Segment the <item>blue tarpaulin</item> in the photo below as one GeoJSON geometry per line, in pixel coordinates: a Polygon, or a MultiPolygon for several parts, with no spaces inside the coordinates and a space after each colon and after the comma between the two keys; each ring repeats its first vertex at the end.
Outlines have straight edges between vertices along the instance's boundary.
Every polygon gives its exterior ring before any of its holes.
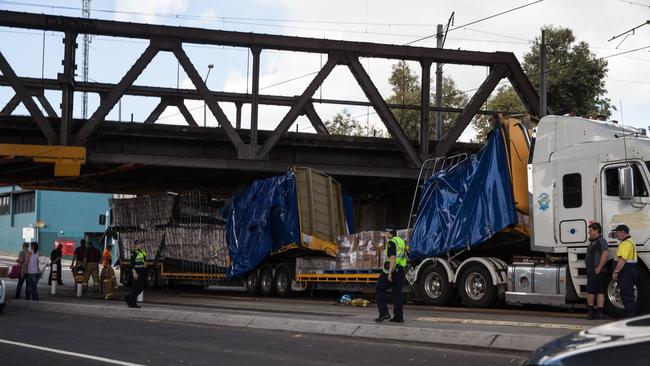
{"type": "Polygon", "coordinates": [[[223,208],[222,213],[226,220],[226,239],[231,259],[231,265],[227,273],[227,278],[235,278],[244,274],[259,265],[271,252],[279,249],[288,244],[300,242],[300,231],[296,184],[294,172],[290,171],[286,175],[256,181],[248,187],[235,194],[230,203],[223,208]]]}
{"type": "Polygon", "coordinates": [[[417,217],[410,245],[411,250],[409,257],[413,259],[436,256],[481,244],[492,235],[517,222],[517,218],[504,140],[500,129],[496,128],[490,134],[487,143],[479,152],[452,168],[438,172],[425,181],[422,190],[417,217]]]}

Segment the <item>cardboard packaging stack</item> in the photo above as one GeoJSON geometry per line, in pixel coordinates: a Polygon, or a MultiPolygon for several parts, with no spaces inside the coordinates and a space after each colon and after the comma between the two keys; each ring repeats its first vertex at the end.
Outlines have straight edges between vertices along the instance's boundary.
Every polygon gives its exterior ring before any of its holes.
{"type": "Polygon", "coordinates": [[[331,271],[335,269],[337,262],[334,258],[314,257],[307,257],[303,258],[296,258],[296,273],[307,274],[320,274],[326,271],[331,271]]]}
{"type": "MultiPolygon", "coordinates": [[[[338,244],[338,251],[336,265],[336,270],[372,270],[381,269],[385,260],[385,251],[387,240],[385,231],[367,231],[339,237],[338,244]]],[[[398,230],[397,234],[408,243],[413,229],[408,230],[398,230]]]]}

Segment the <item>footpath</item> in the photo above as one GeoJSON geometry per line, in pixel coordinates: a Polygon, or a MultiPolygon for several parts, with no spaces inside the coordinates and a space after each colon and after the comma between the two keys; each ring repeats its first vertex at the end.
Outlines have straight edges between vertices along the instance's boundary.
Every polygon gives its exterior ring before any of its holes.
{"type": "MultiPolygon", "coordinates": [[[[301,298],[283,299],[260,297],[251,297],[231,292],[206,292],[174,290],[145,290],[145,300],[140,309],[127,308],[122,300],[129,288],[121,288],[116,300],[103,301],[97,294],[89,293],[80,298],[76,298],[71,273],[64,271],[64,286],[59,286],[56,295],[51,295],[45,279],[39,282],[40,302],[13,299],[16,281],[4,278],[9,300],[3,316],[11,316],[12,308],[53,313],[75,314],[96,317],[175,322],[211,326],[249,328],[337,336],[366,338],[475,349],[529,352],[557,338],[604,322],[584,320],[584,313],[572,313],[568,311],[537,311],[518,309],[494,309],[442,308],[408,304],[405,308],[406,323],[375,323],[376,311],[374,305],[364,308],[334,305],[332,300],[301,298]]],[[[0,265],[6,265],[6,259],[0,255],[0,265]]]]}

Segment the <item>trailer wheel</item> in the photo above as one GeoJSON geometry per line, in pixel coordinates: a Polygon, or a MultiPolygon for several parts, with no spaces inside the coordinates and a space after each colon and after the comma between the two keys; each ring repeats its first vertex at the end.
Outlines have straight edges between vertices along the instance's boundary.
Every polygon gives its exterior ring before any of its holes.
{"type": "Polygon", "coordinates": [[[256,295],[259,293],[260,289],[260,285],[257,270],[252,270],[246,275],[245,280],[245,286],[248,293],[248,294],[252,295],[256,295]]]}
{"type": "Polygon", "coordinates": [[[263,296],[269,296],[273,295],[274,290],[273,271],[271,266],[267,265],[262,268],[260,274],[259,279],[261,291],[263,296]]]}
{"type": "Polygon", "coordinates": [[[450,282],[446,271],[442,265],[430,265],[424,269],[418,280],[419,292],[423,300],[427,305],[442,306],[449,304],[454,296],[454,290],[450,282]]]}
{"type": "Polygon", "coordinates": [[[462,300],[467,306],[474,307],[489,307],[495,303],[497,292],[497,288],[492,282],[491,276],[488,270],[482,265],[475,264],[470,266],[463,271],[459,285],[459,294],[462,300]]]}
{"type": "Polygon", "coordinates": [[[278,267],[276,270],[274,282],[276,295],[280,297],[289,297],[291,294],[291,286],[292,282],[290,273],[287,267],[283,266],[278,267]]]}

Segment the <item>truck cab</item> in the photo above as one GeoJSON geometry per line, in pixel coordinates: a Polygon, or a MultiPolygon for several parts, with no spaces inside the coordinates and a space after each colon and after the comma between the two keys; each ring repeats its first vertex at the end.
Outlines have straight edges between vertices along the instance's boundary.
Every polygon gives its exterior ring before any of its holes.
{"type": "MultiPolygon", "coordinates": [[[[604,230],[603,235],[610,244],[610,257],[614,257],[618,241],[608,237],[609,231],[619,224],[627,224],[631,230],[630,234],[637,245],[639,264],[643,269],[639,271],[640,283],[646,286],[647,266],[650,261],[650,203],[649,188],[650,140],[644,131],[622,126],[616,123],[564,116],[546,116],[538,123],[536,139],[531,151],[528,168],[529,196],[529,209],[531,216],[531,250],[539,252],[553,254],[565,254],[574,290],[582,298],[585,294],[586,278],[584,258],[589,241],[586,228],[591,220],[601,222],[604,230]]],[[[610,306],[619,302],[616,285],[612,282],[606,295],[610,306]]]]}

